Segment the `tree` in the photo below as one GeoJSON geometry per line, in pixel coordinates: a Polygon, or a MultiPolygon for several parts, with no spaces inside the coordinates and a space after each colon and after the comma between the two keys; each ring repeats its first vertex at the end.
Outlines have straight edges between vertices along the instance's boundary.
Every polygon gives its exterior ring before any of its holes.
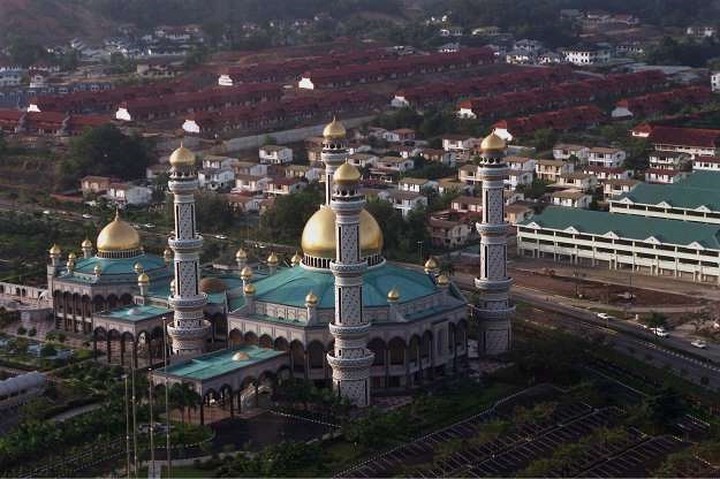
{"type": "Polygon", "coordinates": [[[282,243],[296,245],[301,235],[306,222],[317,210],[323,200],[322,191],[315,185],[311,185],[299,192],[277,198],[272,208],[263,214],[260,220],[260,236],[266,240],[276,243],[282,243]]]}
{"type": "Polygon", "coordinates": [[[45,344],[44,344],[40,351],[41,358],[42,357],[47,357],[54,356],[57,354],[57,350],[53,344],[51,343],[47,343],[45,344]]]}
{"type": "Polygon", "coordinates": [[[79,178],[88,174],[106,176],[112,176],[127,180],[140,178],[145,176],[145,170],[151,160],[149,145],[138,136],[128,136],[121,132],[116,126],[109,124],[87,130],[84,134],[72,140],[69,151],[63,160],[61,166],[64,186],[75,185],[79,178]]]}
{"type": "Polygon", "coordinates": [[[665,328],[667,325],[667,317],[660,313],[653,311],[649,316],[641,320],[641,322],[650,328],[656,328],[660,327],[665,328]]]}
{"type": "Polygon", "coordinates": [[[681,394],[672,388],[666,387],[661,390],[659,394],[646,398],[643,402],[643,406],[647,417],[653,424],[662,428],[667,428],[673,425],[676,419],[684,414],[687,406],[681,394]]]}

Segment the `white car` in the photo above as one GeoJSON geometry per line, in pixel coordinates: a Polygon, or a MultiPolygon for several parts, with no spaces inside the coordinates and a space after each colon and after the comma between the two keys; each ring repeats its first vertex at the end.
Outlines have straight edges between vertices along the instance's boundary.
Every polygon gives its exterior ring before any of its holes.
{"type": "Polygon", "coordinates": [[[597,313],[597,317],[600,319],[605,320],[610,320],[615,319],[614,317],[606,313],[600,312],[602,313],[597,313]]]}
{"type": "Polygon", "coordinates": [[[218,234],[214,235],[216,239],[222,240],[226,240],[229,238],[225,235],[221,234],[218,234]]]}
{"type": "Polygon", "coordinates": [[[705,341],[699,339],[692,341],[690,344],[695,347],[697,348],[704,349],[708,346],[707,345],[705,341]]]}
{"type": "Polygon", "coordinates": [[[669,334],[665,329],[661,327],[656,327],[658,328],[650,328],[650,331],[657,336],[662,338],[670,336],[669,335],[669,334]]]}
{"type": "Polygon", "coordinates": [[[93,217],[92,215],[88,213],[84,213],[83,215],[82,213],[82,218],[87,219],[92,219],[93,217]]]}
{"type": "Polygon", "coordinates": [[[155,228],[155,224],[151,223],[148,223],[144,224],[144,227],[148,229],[152,229],[155,228]]]}

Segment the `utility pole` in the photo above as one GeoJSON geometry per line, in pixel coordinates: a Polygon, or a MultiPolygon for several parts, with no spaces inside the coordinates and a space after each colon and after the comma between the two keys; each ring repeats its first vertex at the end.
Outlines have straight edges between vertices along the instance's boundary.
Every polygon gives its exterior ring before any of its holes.
{"type": "Polygon", "coordinates": [[[136,476],[137,476],[138,466],[137,433],[137,425],[136,402],[135,374],[135,365],[133,360],[131,360],[131,377],[132,399],[132,416],[133,438],[133,456],[134,461],[133,468],[136,476]]]}
{"type": "Polygon", "coordinates": [[[155,463],[154,432],[153,409],[152,370],[151,368],[148,368],[148,393],[149,415],[150,429],[149,427],[150,441],[150,462],[149,469],[153,478],[155,477],[155,463]]]}
{"type": "Polygon", "coordinates": [[[166,420],[166,443],[167,465],[167,477],[171,478],[171,452],[170,431],[169,398],[169,386],[167,370],[169,365],[167,351],[168,346],[167,343],[167,317],[163,317],[163,359],[165,374],[164,382],[165,384],[165,398],[166,420]]]}
{"type": "Polygon", "coordinates": [[[125,413],[126,419],[126,477],[130,477],[131,464],[130,455],[130,417],[128,381],[128,375],[123,373],[124,387],[125,413]]]}

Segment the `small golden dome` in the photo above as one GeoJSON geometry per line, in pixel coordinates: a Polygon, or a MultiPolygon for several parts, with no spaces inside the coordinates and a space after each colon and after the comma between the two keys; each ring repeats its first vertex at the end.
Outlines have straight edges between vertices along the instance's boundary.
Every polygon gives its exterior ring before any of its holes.
{"type": "Polygon", "coordinates": [[[254,284],[250,283],[249,283],[245,285],[243,289],[244,294],[249,295],[254,295],[256,291],[256,288],[254,284]]]}
{"type": "Polygon", "coordinates": [[[311,291],[306,295],[305,300],[306,304],[311,305],[317,305],[319,299],[318,298],[314,293],[315,292],[311,291]]]}
{"type": "Polygon", "coordinates": [[[480,147],[481,151],[504,151],[506,148],[506,142],[493,132],[482,140],[480,147]]]}
{"type": "MultiPolygon", "coordinates": [[[[309,219],[304,228],[301,241],[301,247],[305,254],[316,257],[325,258],[336,258],[336,235],[335,214],[330,207],[321,206],[319,210],[309,219]]],[[[361,254],[367,256],[381,253],[383,245],[383,234],[375,218],[367,211],[363,209],[360,214],[360,232],[361,254]]]]}
{"type": "Polygon", "coordinates": [[[449,283],[450,282],[448,276],[444,274],[440,274],[437,279],[437,284],[440,286],[447,286],[449,283]]]}
{"type": "Polygon", "coordinates": [[[253,275],[252,269],[250,267],[246,266],[241,270],[240,276],[242,280],[247,281],[251,279],[252,279],[253,275]]]}
{"type": "Polygon", "coordinates": [[[176,287],[176,283],[174,278],[173,281],[172,279],[169,286],[170,290],[170,293],[174,295],[176,290],[175,285],[176,287]]]}
{"type": "Polygon", "coordinates": [[[227,286],[225,282],[218,278],[202,278],[199,283],[199,291],[210,294],[219,293],[223,292],[227,290],[227,286]]]}
{"type": "Polygon", "coordinates": [[[142,272],[138,275],[137,280],[138,284],[145,285],[149,284],[150,282],[150,278],[147,273],[143,272],[142,272]]]}
{"type": "Polygon", "coordinates": [[[291,263],[294,267],[295,266],[299,265],[302,261],[302,257],[299,253],[297,250],[291,259],[291,263]]]}
{"type": "Polygon", "coordinates": [[[232,360],[237,361],[245,361],[250,359],[249,355],[245,352],[241,351],[237,351],[232,357],[232,360]]]}
{"type": "Polygon", "coordinates": [[[138,250],[141,246],[139,234],[132,226],[119,218],[119,214],[116,213],[115,219],[103,228],[97,238],[97,250],[102,253],[109,252],[117,252],[138,250]]]}
{"type": "Polygon", "coordinates": [[[267,259],[267,263],[270,265],[274,266],[278,265],[280,261],[278,256],[275,252],[271,252],[267,259]]]}
{"type": "Polygon", "coordinates": [[[136,262],[133,267],[133,270],[138,274],[142,273],[144,270],[144,268],[142,264],[138,262],[136,262]]]}
{"type": "Polygon", "coordinates": [[[82,242],[81,247],[83,249],[93,248],[93,243],[87,238],[82,242]]]}
{"type": "Polygon", "coordinates": [[[344,184],[352,184],[356,183],[360,180],[362,176],[360,171],[353,165],[347,162],[345,162],[336,170],[333,176],[333,182],[343,185],[344,184]]]}
{"type": "Polygon", "coordinates": [[[96,264],[93,270],[94,274],[97,276],[99,276],[100,275],[102,271],[102,267],[98,264],[96,264]]]}
{"type": "Polygon", "coordinates": [[[69,261],[73,261],[76,260],[77,257],[75,253],[74,252],[70,252],[68,255],[68,259],[69,261]]]}
{"type": "Polygon", "coordinates": [[[66,264],[66,266],[67,270],[71,272],[74,271],[75,267],[75,261],[69,259],[66,264]]]}
{"type": "Polygon", "coordinates": [[[190,150],[184,147],[181,141],[180,147],[173,151],[174,152],[170,155],[169,162],[172,167],[191,167],[195,165],[196,161],[196,157],[194,153],[190,150]]]}
{"type": "Polygon", "coordinates": [[[243,248],[239,248],[236,253],[235,256],[235,258],[239,260],[243,260],[247,259],[247,253],[243,248]]]}
{"type": "Polygon", "coordinates": [[[431,258],[430,256],[426,262],[425,261],[424,268],[426,273],[436,271],[439,267],[439,266],[435,258],[431,256],[431,258]]]}
{"type": "Polygon", "coordinates": [[[346,130],[343,124],[333,117],[333,121],[326,125],[323,131],[323,137],[327,139],[338,139],[345,138],[346,134],[346,130]]]}
{"type": "Polygon", "coordinates": [[[163,253],[163,258],[166,263],[170,263],[172,261],[174,256],[173,252],[170,248],[166,248],[163,253]]]}
{"type": "Polygon", "coordinates": [[[57,243],[55,243],[48,251],[50,255],[60,255],[62,251],[61,250],[61,249],[57,243]]]}
{"type": "Polygon", "coordinates": [[[387,294],[387,299],[390,301],[398,301],[400,298],[400,293],[397,287],[393,287],[387,294]]]}

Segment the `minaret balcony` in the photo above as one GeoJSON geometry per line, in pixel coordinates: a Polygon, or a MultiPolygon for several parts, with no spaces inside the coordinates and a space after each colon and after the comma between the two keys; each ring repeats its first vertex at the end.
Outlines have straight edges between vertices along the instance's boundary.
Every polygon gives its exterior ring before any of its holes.
{"type": "Polygon", "coordinates": [[[330,268],[333,273],[350,275],[351,274],[362,274],[366,270],[367,266],[367,262],[363,261],[356,263],[349,264],[345,263],[338,263],[334,261],[330,261],[330,268]]]}
{"type": "Polygon", "coordinates": [[[477,222],[476,225],[476,229],[480,235],[486,234],[489,235],[506,235],[509,227],[509,225],[507,222],[503,221],[504,222],[496,224],[492,224],[477,222]]]}
{"type": "Polygon", "coordinates": [[[513,281],[511,278],[501,279],[486,279],[475,277],[474,282],[475,288],[483,291],[492,292],[499,292],[508,291],[513,281]]]}
{"type": "Polygon", "coordinates": [[[168,244],[173,250],[180,251],[185,251],[198,250],[202,248],[203,242],[203,238],[201,235],[197,235],[193,238],[178,238],[174,235],[171,235],[168,239],[168,244]]]}
{"type": "Polygon", "coordinates": [[[340,325],[333,323],[329,323],[329,332],[336,338],[347,339],[357,339],[367,335],[372,327],[370,323],[348,326],[344,325],[340,325]]]}
{"type": "Polygon", "coordinates": [[[204,338],[208,336],[211,329],[211,325],[209,321],[204,321],[201,327],[186,328],[176,327],[174,322],[167,325],[168,334],[171,338],[184,339],[204,338]]]}
{"type": "Polygon", "coordinates": [[[332,353],[328,353],[326,356],[328,363],[332,368],[341,370],[346,369],[367,369],[368,373],[374,361],[374,354],[368,351],[368,355],[358,358],[347,358],[337,357],[332,353]]]}

